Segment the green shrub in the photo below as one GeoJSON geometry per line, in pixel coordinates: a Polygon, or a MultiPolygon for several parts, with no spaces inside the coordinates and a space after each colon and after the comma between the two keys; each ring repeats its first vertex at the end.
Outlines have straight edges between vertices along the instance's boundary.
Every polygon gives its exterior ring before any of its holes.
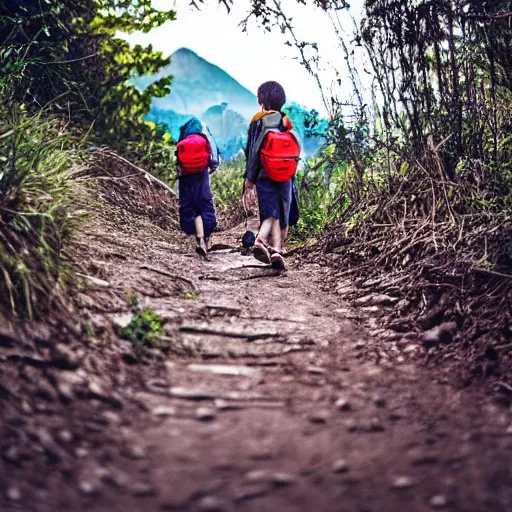
{"type": "Polygon", "coordinates": [[[76,180],[71,179],[83,170],[86,160],[84,154],[61,128],[58,120],[42,120],[40,116],[30,117],[22,113],[19,122],[11,125],[0,125],[0,306],[10,308],[12,312],[30,318],[37,317],[56,302],[62,303],[63,290],[71,283],[69,268],[61,262],[62,250],[69,237],[73,224],[82,214],[71,210],[70,197],[76,180]]]}
{"type": "Polygon", "coordinates": [[[302,241],[320,235],[327,225],[337,220],[343,211],[345,211],[349,203],[348,197],[344,192],[347,177],[351,170],[350,165],[346,162],[333,166],[328,155],[324,153],[321,157],[309,159],[305,169],[299,171],[296,176],[296,184],[298,193],[300,217],[298,223],[291,231],[292,238],[298,241],[302,241]]]}
{"type": "Polygon", "coordinates": [[[216,172],[211,177],[211,188],[216,207],[219,211],[224,212],[230,211],[240,205],[244,179],[245,165],[245,156],[241,155],[234,159],[222,164],[216,172]]]}

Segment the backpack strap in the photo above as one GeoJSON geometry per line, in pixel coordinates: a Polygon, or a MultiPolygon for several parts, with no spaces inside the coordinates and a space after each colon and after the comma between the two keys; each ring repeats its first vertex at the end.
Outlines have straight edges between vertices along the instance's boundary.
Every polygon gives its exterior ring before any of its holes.
{"type": "MultiPolygon", "coordinates": [[[[285,116],[278,112],[272,111],[261,118],[262,126],[261,132],[256,140],[254,147],[255,151],[259,151],[260,150],[266,135],[270,132],[282,132],[279,128],[285,116]]],[[[300,147],[302,153],[302,146],[300,137],[298,133],[292,128],[292,129],[283,130],[292,134],[296,140],[300,147]]]]}

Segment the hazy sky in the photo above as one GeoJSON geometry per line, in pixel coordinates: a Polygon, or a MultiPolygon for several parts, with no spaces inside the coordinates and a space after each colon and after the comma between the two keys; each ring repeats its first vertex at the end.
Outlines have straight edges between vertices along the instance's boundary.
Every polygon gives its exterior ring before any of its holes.
{"type": "MultiPolygon", "coordinates": [[[[288,100],[297,102],[309,108],[315,108],[325,114],[321,94],[314,78],[310,76],[297,59],[298,51],[283,44],[290,38],[275,29],[270,34],[251,22],[248,33],[243,33],[239,23],[244,17],[250,4],[249,0],[236,0],[229,16],[223,5],[218,5],[217,0],[206,0],[200,12],[189,6],[189,0],[154,0],[152,4],[161,9],[175,8],[178,20],[169,22],[147,34],[135,33],[126,38],[132,43],[146,44],[151,43],[167,56],[181,47],[186,47],[225,70],[247,88],[255,93],[259,84],[267,80],[277,80],[284,86],[288,100]]],[[[298,37],[305,41],[318,43],[322,62],[327,66],[331,63],[339,69],[344,67],[343,53],[339,50],[330,18],[318,8],[298,4],[296,0],[282,0],[283,9],[293,20],[298,37]]],[[[351,13],[358,19],[365,0],[351,0],[351,13]]],[[[347,13],[340,13],[341,25],[350,35],[353,23],[347,13]]],[[[329,83],[333,76],[331,71],[323,74],[323,83],[329,83]]],[[[350,88],[346,79],[346,88],[350,88]]]]}

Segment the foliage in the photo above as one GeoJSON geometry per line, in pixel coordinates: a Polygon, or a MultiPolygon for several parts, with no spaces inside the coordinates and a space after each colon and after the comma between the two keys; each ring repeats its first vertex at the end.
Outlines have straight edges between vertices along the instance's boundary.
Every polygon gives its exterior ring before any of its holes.
{"type": "Polygon", "coordinates": [[[294,129],[301,136],[302,149],[307,158],[313,155],[325,144],[328,125],[328,121],[320,116],[316,109],[308,110],[293,102],[286,105],[283,111],[290,119],[294,129]]]}
{"type": "Polygon", "coordinates": [[[367,4],[367,16],[361,27],[360,41],[367,49],[383,102],[378,114],[387,145],[399,143],[419,152],[424,150],[429,136],[433,135],[440,146],[443,165],[449,178],[454,178],[459,162],[465,158],[486,162],[492,165],[497,172],[510,161],[510,150],[501,142],[510,134],[512,124],[511,91],[512,85],[510,44],[512,40],[512,31],[510,27],[510,0],[500,0],[491,3],[480,0],[443,0],[410,2],[403,0],[377,0],[367,4]]]}
{"type": "Polygon", "coordinates": [[[31,113],[48,104],[53,112],[67,118],[70,125],[91,129],[91,138],[123,150],[129,146],[129,156],[136,158],[148,153],[146,148],[157,141],[165,144],[164,131],[144,121],[144,116],[149,110],[152,97],[158,97],[169,93],[170,77],[163,77],[141,92],[127,81],[133,75],[153,74],[170,61],[159,52],[137,45],[132,49],[126,41],[116,37],[117,31],[130,32],[137,30],[146,32],[175,17],[174,11],[161,12],[152,7],[151,0],[58,0],[36,2],[8,0],[0,9],[0,97],[15,117],[21,104],[31,113]]]}
{"type": "Polygon", "coordinates": [[[349,199],[343,192],[345,183],[352,170],[351,165],[345,162],[332,166],[331,159],[334,146],[330,145],[323,148],[320,156],[309,159],[306,166],[303,170],[299,170],[296,176],[296,184],[298,193],[300,213],[300,218],[297,226],[293,228],[291,232],[293,239],[302,241],[308,238],[319,236],[327,226],[336,221],[347,207],[349,199]]]}
{"type": "Polygon", "coordinates": [[[158,340],[158,336],[164,333],[162,325],[164,320],[153,311],[141,309],[137,299],[133,303],[133,314],[130,323],[124,327],[117,327],[117,332],[119,336],[129,340],[137,347],[154,347],[158,340]]]}
{"type": "Polygon", "coordinates": [[[215,173],[211,177],[211,188],[216,208],[222,212],[228,212],[237,206],[241,201],[244,178],[245,166],[245,155],[239,155],[234,159],[223,163],[215,173]]]}
{"type": "Polygon", "coordinates": [[[24,113],[16,126],[0,126],[0,173],[3,196],[0,205],[0,305],[29,318],[39,317],[55,303],[62,303],[62,294],[71,282],[69,270],[61,260],[62,250],[69,237],[71,228],[81,214],[72,210],[70,197],[73,185],[77,182],[76,175],[81,172],[86,161],[84,153],[63,130],[58,119],[44,121],[38,116],[32,117],[24,113]]]}
{"type": "Polygon", "coordinates": [[[170,77],[161,78],[141,93],[127,81],[131,76],[154,73],[169,62],[161,53],[139,46],[132,48],[123,40],[116,37],[117,32],[148,31],[175,17],[173,11],[162,12],[153,8],[150,0],[45,0],[40,2],[6,0],[0,7],[0,100],[1,104],[0,147],[0,295],[3,306],[30,318],[40,316],[61,300],[65,287],[70,284],[68,269],[62,262],[62,253],[75,217],[71,210],[70,195],[78,182],[77,175],[86,164],[85,145],[108,144],[162,177],[167,177],[174,167],[169,137],[162,128],[144,120],[152,98],[169,93],[170,77]]]}

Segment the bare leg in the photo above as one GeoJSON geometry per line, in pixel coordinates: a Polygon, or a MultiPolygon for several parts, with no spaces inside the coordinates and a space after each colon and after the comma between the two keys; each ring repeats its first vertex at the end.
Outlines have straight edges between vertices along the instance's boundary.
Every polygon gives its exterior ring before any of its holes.
{"type": "Polygon", "coordinates": [[[208,249],[204,237],[204,230],[203,221],[201,216],[197,216],[194,221],[195,225],[196,233],[196,252],[201,256],[206,257],[208,249]]]}
{"type": "Polygon", "coordinates": [[[258,235],[262,242],[263,242],[268,245],[270,236],[271,236],[274,218],[271,217],[264,220],[261,225],[260,228],[258,235]]]}
{"type": "Polygon", "coordinates": [[[275,249],[280,252],[282,249],[282,236],[281,232],[279,219],[273,219],[271,236],[272,238],[272,244],[275,249]]]}
{"type": "Polygon", "coordinates": [[[199,238],[204,238],[204,232],[203,221],[201,216],[197,216],[194,220],[196,233],[196,237],[199,238]]]}
{"type": "Polygon", "coordinates": [[[281,249],[284,253],[286,250],[286,241],[288,238],[289,228],[287,225],[287,227],[281,230],[281,249]]]}

